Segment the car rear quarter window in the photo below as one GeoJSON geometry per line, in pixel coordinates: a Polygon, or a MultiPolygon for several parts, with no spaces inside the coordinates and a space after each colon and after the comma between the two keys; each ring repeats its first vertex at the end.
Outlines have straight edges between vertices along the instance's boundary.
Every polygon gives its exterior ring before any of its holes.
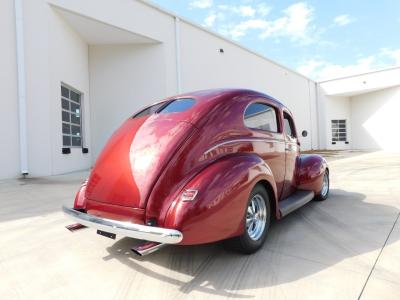
{"type": "Polygon", "coordinates": [[[263,103],[251,103],[246,109],[244,113],[244,123],[248,128],[257,129],[274,132],[278,132],[278,127],[275,109],[271,106],[263,103]]]}
{"type": "Polygon", "coordinates": [[[188,98],[181,98],[183,99],[178,99],[171,102],[161,109],[158,113],[162,114],[169,113],[183,112],[189,109],[194,105],[195,101],[194,99],[188,98]]]}

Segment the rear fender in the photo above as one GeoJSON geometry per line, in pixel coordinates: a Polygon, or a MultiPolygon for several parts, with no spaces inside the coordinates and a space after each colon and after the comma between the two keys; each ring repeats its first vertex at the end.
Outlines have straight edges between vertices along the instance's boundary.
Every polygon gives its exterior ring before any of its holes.
{"type": "Polygon", "coordinates": [[[276,187],[271,170],[260,157],[253,154],[238,154],[225,157],[213,163],[199,173],[185,185],[184,189],[192,189],[199,190],[195,200],[186,202],[178,197],[172,203],[165,218],[164,227],[169,228],[174,228],[183,232],[183,240],[180,244],[196,244],[212,242],[229,238],[242,234],[244,229],[244,216],[249,194],[257,182],[262,181],[267,181],[272,187],[274,198],[277,199],[276,192],[276,187]]]}
{"type": "Polygon", "coordinates": [[[299,169],[297,175],[297,183],[298,189],[305,190],[309,190],[313,191],[316,195],[320,192],[322,188],[323,176],[325,171],[328,167],[326,160],[322,156],[318,155],[310,154],[306,154],[299,157],[299,169]]]}

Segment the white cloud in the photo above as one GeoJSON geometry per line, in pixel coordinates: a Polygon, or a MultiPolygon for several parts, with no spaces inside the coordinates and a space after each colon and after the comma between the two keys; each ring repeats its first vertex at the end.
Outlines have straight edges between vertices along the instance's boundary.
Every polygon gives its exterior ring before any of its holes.
{"type": "Polygon", "coordinates": [[[354,75],[369,72],[375,69],[382,67],[382,63],[377,60],[376,56],[370,55],[372,56],[363,57],[359,59],[353,64],[347,65],[343,65],[331,63],[327,61],[321,60],[316,60],[312,59],[299,66],[297,69],[298,72],[317,80],[324,80],[354,75]]]}
{"type": "Polygon", "coordinates": [[[189,6],[193,8],[198,8],[203,9],[211,7],[213,4],[213,0],[196,0],[191,2],[190,2],[189,6]]]}
{"type": "Polygon", "coordinates": [[[257,29],[264,29],[267,25],[268,27],[268,22],[262,19],[252,19],[250,20],[242,21],[229,30],[229,34],[233,39],[237,39],[243,36],[247,33],[248,30],[257,29]]]}
{"type": "Polygon", "coordinates": [[[238,9],[239,14],[244,17],[253,17],[255,14],[256,10],[250,6],[240,6],[238,9]]]}
{"type": "MultiPolygon", "coordinates": [[[[311,23],[313,19],[313,8],[303,2],[299,2],[290,6],[283,11],[283,16],[274,20],[268,21],[260,17],[242,21],[238,24],[234,25],[230,30],[228,30],[232,38],[237,39],[247,34],[248,30],[259,30],[259,38],[263,39],[271,37],[279,38],[283,37],[287,37],[294,41],[306,44],[313,42],[317,37],[318,33],[315,28],[311,23]]],[[[267,8],[262,13],[268,13],[267,8]]]]}
{"type": "Polygon", "coordinates": [[[212,27],[214,24],[216,20],[217,16],[218,15],[214,12],[212,12],[208,14],[204,21],[204,25],[207,27],[212,27]]]}
{"type": "Polygon", "coordinates": [[[400,66],[400,49],[382,48],[374,55],[360,57],[353,64],[345,65],[336,64],[322,59],[310,59],[297,67],[298,72],[317,80],[324,80],[343,77],[353,75],[369,72],[378,69],[394,66],[400,66]]]}
{"type": "Polygon", "coordinates": [[[347,14],[341,14],[343,15],[339,15],[334,18],[334,23],[339,26],[343,26],[347,25],[356,21],[356,19],[347,14]]]}
{"type": "Polygon", "coordinates": [[[267,16],[271,10],[271,8],[264,3],[261,3],[257,5],[257,14],[258,14],[263,17],[267,16]]]}
{"type": "Polygon", "coordinates": [[[396,49],[384,48],[380,50],[380,56],[382,56],[389,59],[390,60],[394,62],[394,64],[399,65],[400,65],[400,49],[396,49]]]}

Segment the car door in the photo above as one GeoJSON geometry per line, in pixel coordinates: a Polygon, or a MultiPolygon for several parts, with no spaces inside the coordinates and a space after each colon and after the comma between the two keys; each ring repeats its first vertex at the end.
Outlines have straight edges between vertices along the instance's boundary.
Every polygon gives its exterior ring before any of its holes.
{"type": "Polygon", "coordinates": [[[281,132],[280,119],[280,110],[272,103],[263,99],[259,99],[259,100],[249,104],[246,109],[244,115],[244,123],[251,132],[251,136],[258,139],[253,145],[254,149],[253,151],[259,155],[266,163],[270,168],[274,177],[279,197],[284,185],[285,173],[285,141],[281,132]]]}
{"type": "Polygon", "coordinates": [[[289,196],[296,190],[296,177],[297,163],[299,155],[299,144],[296,131],[293,120],[292,116],[288,112],[284,111],[283,114],[283,131],[285,142],[285,177],[283,189],[281,199],[287,198],[289,196]]]}

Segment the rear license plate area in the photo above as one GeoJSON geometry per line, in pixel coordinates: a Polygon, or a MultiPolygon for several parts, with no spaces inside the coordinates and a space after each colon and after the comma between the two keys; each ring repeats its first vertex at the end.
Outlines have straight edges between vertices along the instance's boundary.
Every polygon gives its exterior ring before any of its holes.
{"type": "Polygon", "coordinates": [[[116,234],[107,232],[101,230],[97,230],[97,234],[107,237],[111,239],[116,239],[116,234]]]}

